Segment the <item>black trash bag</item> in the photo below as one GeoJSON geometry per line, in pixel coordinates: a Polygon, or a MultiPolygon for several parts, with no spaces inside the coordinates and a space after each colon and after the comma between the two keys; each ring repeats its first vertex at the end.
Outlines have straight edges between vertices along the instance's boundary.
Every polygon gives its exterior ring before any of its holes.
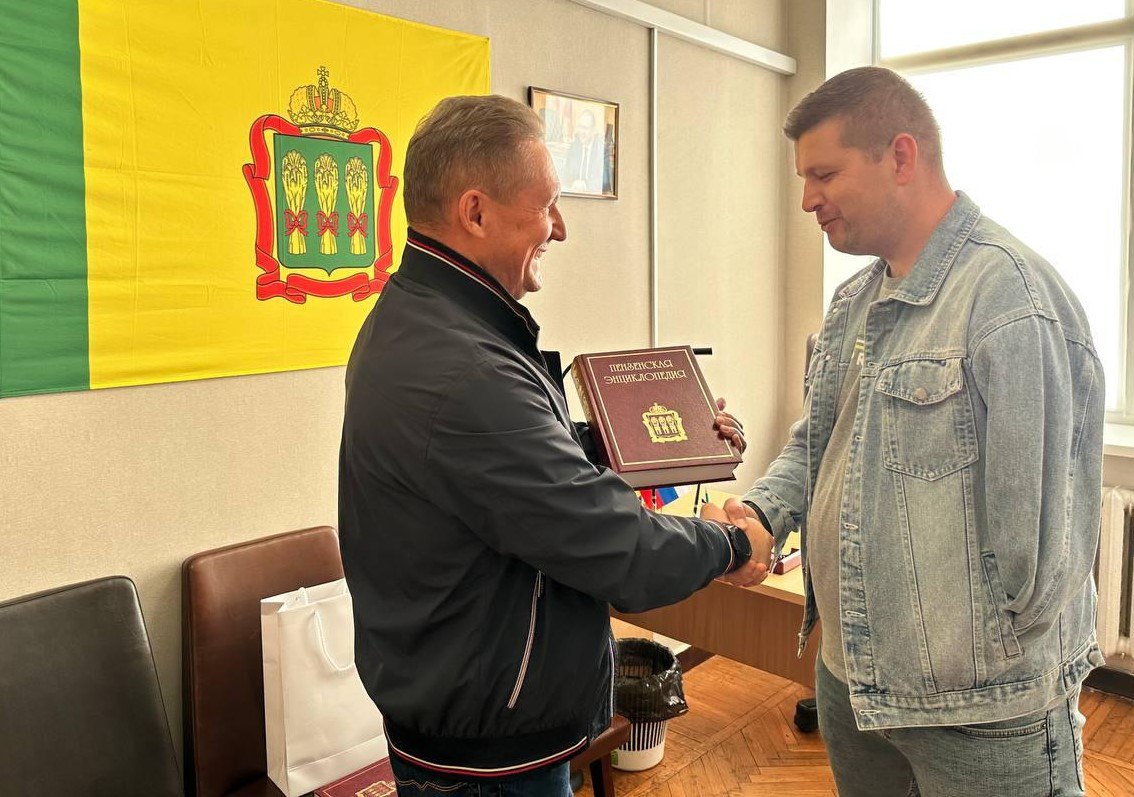
{"type": "Polygon", "coordinates": [[[650,640],[638,638],[618,639],[614,684],[615,711],[634,723],[666,721],[688,712],[688,706],[684,697],[680,666],[669,648],[650,640]]]}

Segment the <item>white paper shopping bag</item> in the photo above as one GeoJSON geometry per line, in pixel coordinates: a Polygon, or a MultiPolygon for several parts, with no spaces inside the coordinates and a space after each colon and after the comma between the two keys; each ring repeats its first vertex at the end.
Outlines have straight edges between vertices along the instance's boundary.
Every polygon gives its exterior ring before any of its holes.
{"type": "Polygon", "coordinates": [[[261,600],[261,622],[264,678],[267,769],[269,777],[287,797],[298,797],[388,755],[380,714],[363,687],[354,664],[354,637],[352,603],[345,580],[334,581],[261,600]]]}

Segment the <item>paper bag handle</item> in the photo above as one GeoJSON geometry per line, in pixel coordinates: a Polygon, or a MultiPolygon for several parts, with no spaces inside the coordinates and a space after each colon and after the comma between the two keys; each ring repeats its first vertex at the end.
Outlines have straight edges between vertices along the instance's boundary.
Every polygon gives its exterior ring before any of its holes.
{"type": "Polygon", "coordinates": [[[320,648],[322,656],[325,661],[331,668],[337,672],[347,672],[353,667],[354,663],[352,660],[341,666],[335,662],[328,649],[326,642],[323,625],[317,607],[313,612],[316,629],[316,635],[320,648]]]}

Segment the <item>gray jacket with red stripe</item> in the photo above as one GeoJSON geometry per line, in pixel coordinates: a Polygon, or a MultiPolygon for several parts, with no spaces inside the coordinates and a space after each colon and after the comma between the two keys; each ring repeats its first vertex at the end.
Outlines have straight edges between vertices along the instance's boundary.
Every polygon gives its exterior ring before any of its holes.
{"type": "Polygon", "coordinates": [[[459,254],[411,229],[401,269],[391,278],[361,330],[347,368],[346,407],[340,458],[340,536],[344,567],[354,603],[357,666],[364,685],[385,718],[388,740],[395,753],[420,766],[466,777],[499,777],[552,765],[579,753],[609,721],[612,709],[613,650],[609,627],[609,605],[636,612],[678,601],[727,570],[733,558],[727,539],[716,523],[654,514],[616,474],[589,461],[568,411],[557,375],[549,374],[537,346],[538,326],[495,280],[459,254]]]}

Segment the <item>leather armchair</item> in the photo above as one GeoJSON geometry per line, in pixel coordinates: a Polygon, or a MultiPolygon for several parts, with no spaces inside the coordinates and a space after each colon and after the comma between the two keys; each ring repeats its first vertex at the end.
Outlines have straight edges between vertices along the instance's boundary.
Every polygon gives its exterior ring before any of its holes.
{"type": "Polygon", "coordinates": [[[135,584],[126,577],[116,576],[63,587],[0,603],[0,792],[6,795],[148,795],[182,795],[181,778],[135,584]]]}
{"type": "Polygon", "coordinates": [[[266,775],[262,661],[259,599],[343,577],[336,531],[325,526],[285,533],[197,554],[184,562],[182,570],[183,664],[183,702],[186,793],[207,797],[238,794],[242,797],[279,797],[280,793],[266,775]]]}

